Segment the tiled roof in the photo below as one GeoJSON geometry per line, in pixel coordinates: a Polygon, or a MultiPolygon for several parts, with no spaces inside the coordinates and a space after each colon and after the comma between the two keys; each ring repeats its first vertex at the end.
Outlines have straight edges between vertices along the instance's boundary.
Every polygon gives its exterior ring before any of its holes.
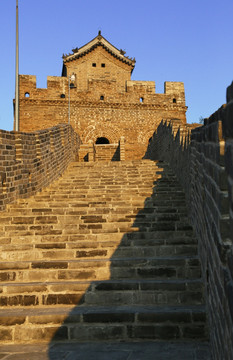
{"type": "Polygon", "coordinates": [[[114,57],[127,64],[134,68],[136,60],[125,56],[125,51],[121,50],[120,50],[115,47],[102,36],[100,30],[97,36],[92,40],[85,45],[78,49],[78,48],[72,49],[73,53],[71,54],[63,54],[63,62],[65,63],[79,58],[84,56],[99,46],[101,46],[114,57]]]}

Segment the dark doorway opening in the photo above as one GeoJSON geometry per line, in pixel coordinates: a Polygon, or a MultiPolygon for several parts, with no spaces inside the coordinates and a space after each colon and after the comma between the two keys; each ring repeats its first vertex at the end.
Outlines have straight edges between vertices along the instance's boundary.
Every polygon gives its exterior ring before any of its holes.
{"type": "Polygon", "coordinates": [[[96,141],[96,144],[109,144],[110,143],[108,139],[105,137],[98,137],[96,141]]]}

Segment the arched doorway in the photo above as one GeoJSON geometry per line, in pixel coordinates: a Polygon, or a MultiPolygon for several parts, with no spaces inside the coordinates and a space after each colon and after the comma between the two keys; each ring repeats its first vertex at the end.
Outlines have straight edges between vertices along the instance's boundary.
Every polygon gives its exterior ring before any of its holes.
{"type": "Polygon", "coordinates": [[[105,137],[98,137],[95,143],[98,144],[109,144],[110,143],[108,139],[105,137]]]}

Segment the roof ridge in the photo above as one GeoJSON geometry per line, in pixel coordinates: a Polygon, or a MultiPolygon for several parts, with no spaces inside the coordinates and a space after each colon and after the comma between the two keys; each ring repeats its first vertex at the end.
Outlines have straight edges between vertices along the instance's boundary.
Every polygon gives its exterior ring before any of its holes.
{"type": "Polygon", "coordinates": [[[121,49],[119,50],[106,39],[101,35],[101,31],[99,31],[97,36],[86,44],[84,45],[80,48],[77,47],[71,50],[74,52],[71,54],[63,54],[63,63],[67,62],[72,61],[86,55],[88,53],[94,50],[96,47],[101,46],[106,50],[112,55],[117,58],[121,61],[133,67],[135,66],[135,62],[136,62],[135,58],[131,58],[125,55],[126,52],[121,49]]]}

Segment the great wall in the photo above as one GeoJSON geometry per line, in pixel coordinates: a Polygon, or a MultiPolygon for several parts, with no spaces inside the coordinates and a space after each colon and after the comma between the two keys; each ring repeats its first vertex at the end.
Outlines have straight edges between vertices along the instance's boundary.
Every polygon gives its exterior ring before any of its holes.
{"type": "Polygon", "coordinates": [[[77,68],[75,90],[80,86],[78,99],[71,98],[70,125],[67,116],[68,77],[75,69],[69,70],[69,62],[90,55],[91,72],[101,63],[99,71],[107,68],[109,60],[119,61],[124,75],[128,66],[132,72],[135,61],[124,56],[99,34],[90,44],[64,57],[63,78],[51,80],[47,90],[36,89],[35,78],[21,74],[21,132],[0,131],[0,204],[1,208],[0,227],[1,238],[0,279],[0,336],[2,344],[64,343],[141,341],[208,342],[213,360],[231,360],[233,355],[233,247],[233,84],[227,88],[227,102],[200,126],[187,124],[185,118],[186,110],[182,83],[165,85],[165,94],[152,94],[150,84],[135,82],[114,74],[114,80],[99,73],[89,78],[90,88],[85,90],[85,65],[82,61],[79,85],[77,68]],[[116,102],[114,92],[126,82],[129,93],[122,87],[116,102]],[[98,85],[92,91],[93,81],[98,85]],[[111,109],[112,123],[108,121],[111,109]],[[127,128],[128,121],[133,123],[127,128]]]}

